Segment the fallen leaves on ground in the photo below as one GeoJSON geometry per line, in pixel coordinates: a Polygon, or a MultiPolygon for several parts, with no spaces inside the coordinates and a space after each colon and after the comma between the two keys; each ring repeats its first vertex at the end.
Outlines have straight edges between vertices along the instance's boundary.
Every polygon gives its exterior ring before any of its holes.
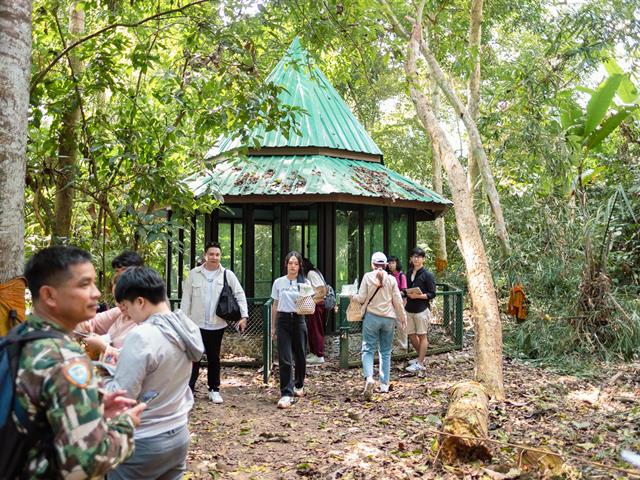
{"type": "Polygon", "coordinates": [[[448,388],[460,380],[473,378],[473,352],[467,350],[429,357],[427,372],[417,376],[404,374],[405,362],[393,362],[391,392],[384,394],[376,392],[369,403],[362,399],[363,382],[360,369],[340,370],[335,362],[308,368],[305,396],[289,409],[279,410],[275,406],[279,396],[277,373],[268,385],[262,384],[262,376],[254,369],[223,367],[221,393],[225,401],[220,405],[212,404],[206,397],[206,372],[199,378],[195,405],[190,418],[191,441],[186,479],[290,479],[295,478],[334,479],[403,478],[527,479],[548,478],[559,472],[566,478],[628,478],[621,474],[577,462],[574,456],[609,465],[630,468],[618,455],[623,448],[640,452],[640,391],[640,364],[606,365],[589,379],[545,371],[514,360],[505,360],[505,382],[507,401],[490,403],[489,438],[501,444],[492,444],[492,462],[463,465],[442,465],[437,459],[437,431],[448,408],[448,388]],[[528,446],[547,451],[548,455],[523,454],[521,450],[506,443],[528,446]]]}

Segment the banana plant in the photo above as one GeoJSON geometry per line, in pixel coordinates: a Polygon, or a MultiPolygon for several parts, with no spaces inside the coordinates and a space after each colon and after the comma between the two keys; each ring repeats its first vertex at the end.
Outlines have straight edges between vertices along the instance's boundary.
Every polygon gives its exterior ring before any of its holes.
{"type": "Polygon", "coordinates": [[[574,91],[565,91],[560,95],[559,110],[559,120],[566,139],[573,152],[573,157],[578,168],[577,177],[570,182],[570,194],[575,193],[576,188],[580,188],[591,181],[595,180],[600,169],[594,164],[587,169],[583,168],[590,152],[598,150],[606,139],[629,117],[635,113],[640,107],[640,93],[628,75],[613,58],[604,63],[608,76],[595,90],[578,86],[576,90],[586,93],[590,98],[584,108],[574,99],[574,91]]]}
{"type": "MultiPolygon", "coordinates": [[[[575,200],[579,200],[581,221],[584,225],[584,238],[583,251],[585,262],[582,281],[580,305],[591,312],[599,303],[591,300],[593,295],[600,296],[604,295],[596,281],[600,274],[606,270],[604,248],[601,249],[599,258],[594,258],[592,246],[597,227],[600,223],[597,218],[589,218],[587,207],[587,193],[584,185],[595,181],[604,168],[598,164],[598,156],[591,154],[604,147],[603,143],[623,122],[637,111],[640,106],[640,96],[629,75],[628,76],[613,58],[604,64],[608,76],[595,90],[579,87],[575,89],[590,96],[585,108],[574,99],[575,91],[564,92],[561,96],[559,104],[559,122],[562,128],[567,142],[571,149],[572,168],[577,167],[577,175],[572,181],[568,181],[571,205],[575,205],[575,200]]],[[[606,242],[610,218],[604,231],[603,246],[606,242]]],[[[618,195],[612,200],[611,211],[618,195]]]]}

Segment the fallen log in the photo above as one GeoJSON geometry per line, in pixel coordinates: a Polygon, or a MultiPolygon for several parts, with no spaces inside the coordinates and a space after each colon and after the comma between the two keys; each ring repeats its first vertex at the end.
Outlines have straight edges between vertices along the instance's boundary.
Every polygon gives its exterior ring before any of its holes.
{"type": "Polygon", "coordinates": [[[466,462],[476,460],[491,460],[491,453],[486,441],[488,437],[488,398],[485,388],[480,384],[474,381],[464,381],[452,386],[450,392],[451,398],[443,429],[446,435],[440,435],[440,454],[444,463],[450,464],[457,461],[466,462]]]}

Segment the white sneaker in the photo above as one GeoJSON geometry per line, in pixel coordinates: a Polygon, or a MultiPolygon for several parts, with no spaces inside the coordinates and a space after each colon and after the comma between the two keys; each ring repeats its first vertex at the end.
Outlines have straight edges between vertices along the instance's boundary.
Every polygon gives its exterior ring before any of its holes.
{"type": "Polygon", "coordinates": [[[305,396],[304,387],[300,388],[298,388],[294,387],[294,397],[296,397],[300,398],[305,396]]]}
{"type": "Polygon", "coordinates": [[[306,360],[307,364],[313,365],[317,365],[325,363],[324,357],[320,357],[312,353],[306,357],[306,360]]]}
{"type": "Polygon", "coordinates": [[[370,401],[372,398],[373,392],[375,385],[375,383],[373,379],[369,378],[367,378],[363,394],[365,401],[370,401]]]}
{"type": "MultiPolygon", "coordinates": [[[[412,359],[407,363],[410,365],[418,363],[418,357],[412,359]]],[[[423,361],[423,365],[426,366],[426,361],[427,361],[426,357],[423,361]]]]}
{"type": "Polygon", "coordinates": [[[281,397],[277,404],[277,407],[281,409],[289,408],[294,402],[293,398],[289,396],[284,396],[282,397],[281,397]]]}
{"type": "Polygon", "coordinates": [[[216,391],[210,390],[208,395],[210,400],[214,403],[219,404],[223,403],[223,399],[220,394],[220,393],[216,391]]]}
{"type": "Polygon", "coordinates": [[[421,364],[417,362],[412,364],[411,364],[405,369],[407,372],[416,373],[420,371],[425,371],[426,367],[421,364]]]}
{"type": "Polygon", "coordinates": [[[390,386],[389,384],[385,384],[381,383],[379,387],[379,391],[382,393],[388,393],[390,388],[390,386]]]}

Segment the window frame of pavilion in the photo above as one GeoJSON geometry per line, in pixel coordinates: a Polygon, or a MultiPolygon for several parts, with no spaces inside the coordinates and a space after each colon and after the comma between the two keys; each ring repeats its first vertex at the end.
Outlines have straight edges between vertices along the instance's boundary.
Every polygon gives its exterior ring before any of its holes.
{"type": "MultiPolygon", "coordinates": [[[[303,204],[275,203],[258,206],[247,204],[231,204],[215,210],[210,214],[199,213],[193,217],[188,241],[184,237],[184,227],[171,228],[167,244],[167,258],[165,274],[168,294],[173,300],[182,296],[182,282],[202,258],[204,245],[212,239],[217,239],[222,249],[222,264],[236,273],[245,290],[251,292],[253,297],[269,296],[271,290],[264,287],[269,280],[256,274],[263,259],[249,261],[245,246],[251,246],[255,255],[257,238],[255,226],[271,227],[271,282],[287,272],[282,261],[291,248],[289,244],[285,253],[281,239],[286,234],[290,240],[292,226],[300,227],[303,252],[321,270],[327,281],[333,285],[338,293],[345,284],[352,283],[356,277],[359,281],[370,268],[369,260],[373,252],[380,250],[388,254],[397,256],[406,270],[409,252],[416,242],[416,209],[348,203],[332,203],[324,204],[317,202],[303,204]],[[356,251],[355,257],[345,263],[340,250],[342,212],[350,212],[355,217],[347,227],[347,237],[355,235],[352,246],[356,251]],[[253,289],[246,288],[247,266],[253,269],[251,276],[253,289]],[[329,249],[320,248],[320,242],[333,241],[329,249]],[[327,225],[328,218],[323,216],[328,213],[334,225],[327,225]],[[177,255],[177,269],[173,268],[173,257],[177,255]],[[247,239],[248,230],[253,231],[253,239],[247,239]],[[251,230],[245,227],[249,220],[254,226],[251,230]],[[185,249],[189,250],[189,261],[185,259],[185,249]],[[340,265],[347,265],[346,270],[340,265]]],[[[171,221],[171,211],[167,212],[167,219],[171,221]]]]}

